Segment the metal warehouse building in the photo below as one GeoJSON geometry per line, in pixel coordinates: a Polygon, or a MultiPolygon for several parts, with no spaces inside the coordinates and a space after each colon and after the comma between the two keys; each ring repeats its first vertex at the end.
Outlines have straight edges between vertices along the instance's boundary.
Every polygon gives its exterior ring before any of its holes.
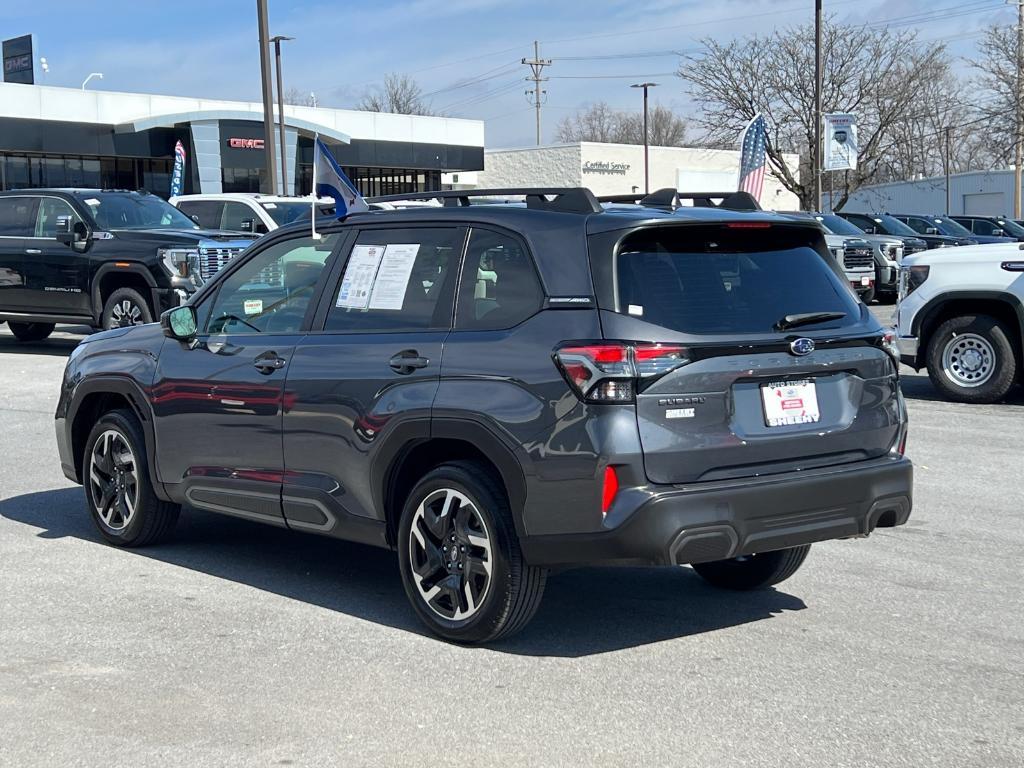
{"type": "MultiPolygon", "coordinates": [[[[167,197],[176,141],[181,141],[188,155],[183,192],[260,192],[265,172],[263,109],[259,103],[51,87],[0,82],[0,188],[65,187],[143,188],[167,197]]],[[[285,141],[288,164],[287,194],[309,194],[312,181],[312,150],[315,133],[320,135],[347,173],[367,196],[441,189],[441,174],[451,171],[477,171],[483,168],[484,125],[481,121],[285,105],[285,141]]],[[[271,138],[281,156],[277,130],[271,138]]]]}
{"type": "MultiPolygon", "coordinates": [[[[946,212],[946,177],[942,176],[863,187],[853,194],[843,209],[850,212],[878,212],[940,214],[946,212]]],[[[1012,170],[977,171],[951,175],[949,182],[949,214],[954,215],[1009,215],[1013,213],[1014,191],[1014,174],[1012,170]]]]}

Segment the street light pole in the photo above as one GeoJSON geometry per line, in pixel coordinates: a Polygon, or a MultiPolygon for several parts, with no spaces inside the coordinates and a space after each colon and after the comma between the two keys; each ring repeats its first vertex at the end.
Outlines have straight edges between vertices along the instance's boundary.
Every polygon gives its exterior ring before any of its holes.
{"type": "MultiPolygon", "coordinates": [[[[96,78],[103,79],[103,73],[98,72],[94,72],[89,74],[87,78],[82,82],[81,89],[84,91],[87,85],[94,77],[96,78]]],[[[48,65],[46,69],[48,72],[48,65]]]]}
{"type": "Polygon", "coordinates": [[[815,210],[821,210],[822,186],[822,51],[822,0],[815,0],[815,50],[814,119],[814,135],[815,147],[811,154],[815,210]]]}
{"type": "Polygon", "coordinates": [[[273,195],[277,190],[276,176],[276,163],[273,136],[273,98],[268,47],[269,39],[269,31],[267,0],[256,0],[258,17],[263,108],[264,112],[264,135],[266,182],[266,192],[273,195]]]}
{"type": "Polygon", "coordinates": [[[649,185],[649,151],[648,128],[648,94],[649,88],[658,86],[658,83],[648,82],[634,84],[629,87],[643,89],[643,134],[644,156],[644,185],[645,195],[650,194],[649,185]]]}
{"type": "Polygon", "coordinates": [[[285,138],[285,125],[284,102],[283,80],[281,62],[281,42],[295,39],[287,36],[278,35],[271,38],[275,48],[275,60],[277,83],[281,161],[281,180],[282,194],[288,195],[287,182],[288,178],[287,157],[285,138]]]}

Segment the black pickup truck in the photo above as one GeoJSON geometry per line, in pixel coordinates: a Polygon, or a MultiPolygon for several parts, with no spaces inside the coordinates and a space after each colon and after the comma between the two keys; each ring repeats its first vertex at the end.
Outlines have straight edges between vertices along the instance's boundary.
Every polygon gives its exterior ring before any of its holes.
{"type": "Polygon", "coordinates": [[[47,337],[58,323],[82,325],[105,329],[151,322],[163,311],[182,303],[225,264],[249,245],[255,237],[237,233],[202,230],[194,221],[157,196],[145,192],[87,189],[35,189],[0,192],[0,323],[6,321],[14,335],[21,341],[36,341],[47,337]]]}

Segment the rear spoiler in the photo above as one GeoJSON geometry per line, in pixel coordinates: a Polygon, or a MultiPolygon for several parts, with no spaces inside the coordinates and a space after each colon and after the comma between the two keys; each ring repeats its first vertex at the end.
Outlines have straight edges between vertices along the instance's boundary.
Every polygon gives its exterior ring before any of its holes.
{"type": "Polygon", "coordinates": [[[716,208],[739,211],[759,211],[763,209],[751,194],[742,191],[724,192],[681,192],[672,188],[664,188],[648,194],[626,194],[602,196],[597,199],[601,202],[614,203],[630,203],[661,210],[672,211],[682,206],[682,201],[687,200],[695,207],[716,208]]]}

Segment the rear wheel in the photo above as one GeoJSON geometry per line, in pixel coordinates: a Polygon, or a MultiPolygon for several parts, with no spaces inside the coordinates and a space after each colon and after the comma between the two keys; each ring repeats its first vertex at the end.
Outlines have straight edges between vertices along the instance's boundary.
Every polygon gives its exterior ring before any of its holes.
{"type": "Polygon", "coordinates": [[[149,323],[153,321],[153,314],[143,296],[133,288],[119,288],[110,295],[104,305],[102,320],[103,330],[119,327],[127,327],[149,323]]]}
{"type": "Polygon", "coordinates": [[[951,318],[942,324],[930,338],[927,353],[927,367],[930,379],[939,391],[948,399],[968,403],[991,403],[1002,399],[1013,386],[1019,365],[1009,329],[1000,321],[990,316],[978,315],[951,318]]]}
{"type": "Polygon", "coordinates": [[[792,548],[744,556],[725,560],[694,564],[692,566],[697,573],[713,586],[735,590],[752,590],[764,588],[780,583],[794,574],[803,563],[810,549],[810,544],[792,548]]]}
{"type": "Polygon", "coordinates": [[[130,411],[116,410],[103,415],[93,428],[87,440],[83,460],[83,477],[89,509],[100,534],[110,543],[126,547],[137,547],[155,543],[169,536],[175,526],[180,509],[177,505],[163,501],[156,496],[150,483],[144,437],[136,417],[130,411]]]}
{"type": "Polygon", "coordinates": [[[460,461],[439,466],[422,478],[409,495],[402,514],[398,535],[399,563],[405,591],[420,619],[438,636],[457,643],[481,643],[508,636],[525,626],[534,614],[541,600],[546,578],[546,570],[525,564],[519,545],[507,496],[488,466],[477,463],[460,461]]]}
{"type": "Polygon", "coordinates": [[[19,341],[28,342],[39,341],[45,339],[50,336],[54,329],[55,325],[51,323],[23,322],[18,322],[10,321],[8,324],[12,333],[19,341]]]}

